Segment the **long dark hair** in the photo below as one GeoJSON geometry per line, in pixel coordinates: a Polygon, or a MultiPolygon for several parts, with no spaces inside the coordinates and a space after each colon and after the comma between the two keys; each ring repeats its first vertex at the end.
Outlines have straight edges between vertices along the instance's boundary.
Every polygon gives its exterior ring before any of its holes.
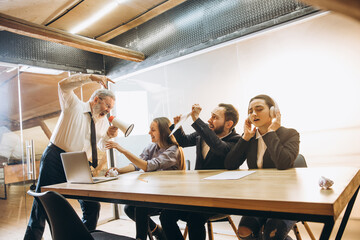
{"type": "Polygon", "coordinates": [[[159,118],[154,118],[153,121],[157,123],[160,134],[160,144],[165,147],[169,147],[173,145],[175,145],[179,146],[174,136],[173,135],[169,136],[171,132],[169,126],[170,128],[171,123],[169,119],[165,117],[157,117],[159,118]]]}

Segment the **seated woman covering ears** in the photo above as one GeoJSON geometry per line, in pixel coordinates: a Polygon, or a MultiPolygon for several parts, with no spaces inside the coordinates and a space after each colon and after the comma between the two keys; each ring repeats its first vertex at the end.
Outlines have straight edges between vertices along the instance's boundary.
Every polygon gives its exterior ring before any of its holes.
{"type": "MultiPolygon", "coordinates": [[[[276,104],[272,98],[266,95],[258,95],[250,100],[248,110],[248,117],[245,121],[244,126],[244,132],[242,136],[236,144],[228,154],[225,160],[225,167],[230,170],[237,169],[246,159],[249,169],[266,168],[276,168],[280,170],[292,168],[295,160],[299,152],[299,134],[296,130],[287,128],[281,126],[281,114],[276,104]],[[256,126],[252,129],[252,125],[256,126]]],[[[242,239],[275,239],[277,240],[292,239],[287,235],[294,225],[295,221],[276,219],[243,216],[239,224],[239,234],[242,239]]]]}
{"type": "MultiPolygon", "coordinates": [[[[171,125],[170,120],[164,117],[154,118],[151,124],[149,134],[153,143],[147,146],[139,157],[136,156],[116,143],[109,140],[106,145],[107,148],[114,148],[127,157],[132,163],[122,168],[111,168],[115,170],[120,174],[142,169],[144,172],[164,170],[183,170],[185,169],[183,152],[173,136],[169,136],[170,132],[169,126],[171,125]]],[[[161,211],[158,209],[153,209],[142,207],[136,207],[128,205],[125,205],[125,212],[130,218],[136,222],[136,239],[146,240],[148,227],[152,230],[152,234],[158,239],[165,239],[164,234],[160,226],[159,226],[147,216],[150,214],[155,214],[161,211]]],[[[110,169],[106,173],[108,176],[110,169]]]]}

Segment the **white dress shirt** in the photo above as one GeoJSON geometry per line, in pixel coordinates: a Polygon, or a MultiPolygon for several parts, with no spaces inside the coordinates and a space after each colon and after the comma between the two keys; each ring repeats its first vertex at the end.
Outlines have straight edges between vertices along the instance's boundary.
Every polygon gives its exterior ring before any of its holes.
{"type": "Polygon", "coordinates": [[[204,140],[202,140],[202,153],[203,159],[205,159],[210,149],[210,148],[204,140]]]}
{"type": "Polygon", "coordinates": [[[262,137],[262,136],[258,130],[257,128],[256,133],[256,139],[258,139],[257,157],[257,165],[260,170],[263,166],[263,157],[265,152],[267,148],[267,147],[262,137]]]}
{"type": "MultiPolygon", "coordinates": [[[[85,151],[89,159],[91,157],[90,126],[90,117],[89,113],[91,110],[89,102],[83,102],[75,95],[73,90],[87,83],[92,82],[88,75],[74,75],[59,82],[58,91],[60,104],[62,112],[61,113],[51,137],[50,141],[57,146],[67,152],[80,151],[85,151]]],[[[107,130],[109,126],[109,122],[105,117],[98,119],[94,119],[95,123],[97,147],[102,151],[105,151],[105,141],[110,139],[107,135],[107,130]]]]}

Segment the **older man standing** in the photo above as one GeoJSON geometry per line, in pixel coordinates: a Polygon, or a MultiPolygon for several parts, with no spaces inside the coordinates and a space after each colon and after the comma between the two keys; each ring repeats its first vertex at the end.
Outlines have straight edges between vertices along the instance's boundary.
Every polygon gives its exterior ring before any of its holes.
{"type": "MultiPolygon", "coordinates": [[[[97,152],[96,143],[101,151],[105,151],[105,142],[110,139],[117,136],[117,128],[110,125],[105,117],[113,107],[115,102],[115,96],[110,90],[104,89],[100,89],[95,91],[88,102],[81,101],[74,93],[74,89],[91,82],[96,82],[106,88],[106,82],[111,80],[103,76],[87,74],[85,75],[76,75],[66,78],[59,82],[58,87],[59,100],[62,111],[52,135],[50,141],[41,158],[39,178],[37,184],[36,192],[40,192],[42,186],[66,182],[66,179],[61,160],[60,154],[64,152],[85,151],[88,157],[92,156],[92,165],[95,169],[97,165],[97,152]]],[[[45,225],[45,214],[34,200],[29,222],[23,239],[40,240],[43,234],[45,225]]],[[[82,220],[89,230],[94,230],[98,221],[100,206],[98,202],[79,200],[83,214],[82,220]]]]}

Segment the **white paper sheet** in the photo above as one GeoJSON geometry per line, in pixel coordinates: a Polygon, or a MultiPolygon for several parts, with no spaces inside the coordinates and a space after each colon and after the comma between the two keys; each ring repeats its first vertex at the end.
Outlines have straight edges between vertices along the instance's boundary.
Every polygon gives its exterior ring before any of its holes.
{"type": "Polygon", "coordinates": [[[186,120],[190,117],[191,113],[191,112],[185,115],[182,115],[180,118],[179,122],[175,125],[173,130],[170,134],[170,136],[179,128],[184,124],[186,120]]]}
{"type": "Polygon", "coordinates": [[[204,180],[230,180],[239,179],[251,174],[255,172],[256,171],[226,171],[224,172],[219,174],[204,178],[204,180]]]}

